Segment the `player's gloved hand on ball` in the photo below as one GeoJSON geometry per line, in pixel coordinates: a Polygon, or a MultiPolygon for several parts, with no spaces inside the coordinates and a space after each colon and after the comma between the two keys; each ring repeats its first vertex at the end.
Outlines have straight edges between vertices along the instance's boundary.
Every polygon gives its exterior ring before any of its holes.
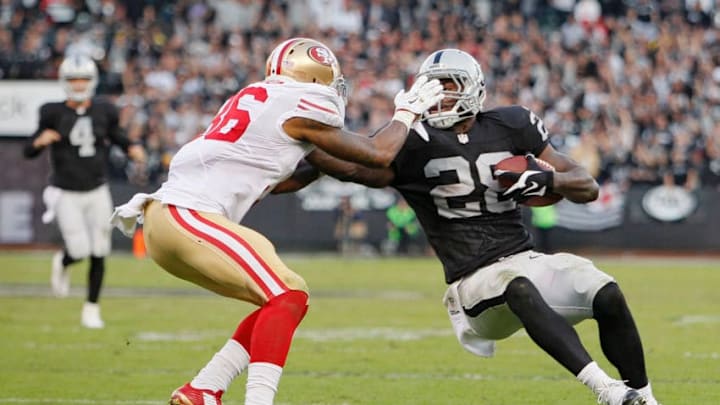
{"type": "Polygon", "coordinates": [[[504,179],[508,182],[512,182],[511,186],[502,193],[502,200],[512,199],[518,202],[523,202],[531,197],[538,196],[544,196],[550,193],[553,189],[554,171],[543,169],[538,163],[532,154],[525,155],[527,162],[527,167],[525,171],[521,173],[512,172],[500,169],[495,169],[493,175],[499,179],[504,179]]]}
{"type": "Polygon", "coordinates": [[[419,76],[408,91],[402,90],[395,96],[394,102],[396,109],[392,120],[397,120],[406,124],[409,128],[418,117],[428,109],[441,101],[444,97],[442,85],[438,79],[428,80],[428,76],[419,76]]]}

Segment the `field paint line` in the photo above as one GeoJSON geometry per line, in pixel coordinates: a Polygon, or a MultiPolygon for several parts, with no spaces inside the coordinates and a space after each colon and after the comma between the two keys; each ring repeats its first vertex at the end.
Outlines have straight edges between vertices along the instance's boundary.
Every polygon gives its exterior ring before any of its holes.
{"type": "Polygon", "coordinates": [[[301,329],[296,332],[295,337],[301,339],[306,339],[316,342],[339,341],[372,340],[408,341],[419,340],[427,338],[449,336],[454,335],[450,327],[441,329],[410,329],[388,328],[353,328],[331,329],[301,329]]]}
{"type": "MultiPolygon", "coordinates": [[[[435,337],[442,337],[454,335],[451,328],[410,329],[378,327],[380,328],[349,328],[327,329],[301,329],[295,332],[295,339],[304,339],[316,342],[345,341],[370,340],[377,339],[395,341],[412,341],[435,337]]],[[[145,342],[192,342],[223,337],[227,337],[227,333],[222,331],[208,332],[183,331],[173,332],[141,331],[135,334],[133,339],[145,342]]]]}
{"type": "Polygon", "coordinates": [[[707,353],[701,353],[685,352],[683,355],[684,358],[701,359],[705,359],[720,360],[720,353],[715,352],[707,353]]]}
{"type": "MultiPolygon", "coordinates": [[[[323,328],[317,329],[299,328],[295,334],[295,339],[301,339],[317,342],[344,342],[364,340],[409,341],[438,337],[454,336],[453,328],[428,328],[416,329],[408,328],[376,327],[374,328],[323,328]]],[[[222,337],[226,337],[227,333],[219,330],[206,332],[188,331],[170,332],[142,331],[135,334],[134,339],[138,341],[149,342],[195,342],[222,337]]],[[[524,330],[519,330],[508,338],[524,338],[529,337],[524,330]]]]}
{"type": "Polygon", "coordinates": [[[720,323],[720,315],[686,315],[681,317],[672,323],[675,325],[682,326],[700,324],[709,324],[720,323]]]}
{"type": "Polygon", "coordinates": [[[136,334],[134,338],[139,341],[150,342],[189,342],[202,341],[207,339],[211,339],[219,337],[227,337],[227,331],[221,332],[222,331],[210,332],[197,332],[185,331],[169,333],[160,332],[144,331],[136,334]]]}
{"type": "MultiPolygon", "coordinates": [[[[318,289],[312,291],[311,298],[316,299],[380,299],[396,301],[412,301],[430,297],[430,295],[420,292],[405,290],[385,290],[351,289],[346,290],[338,289],[318,289]]],[[[155,297],[159,296],[180,297],[217,297],[217,295],[201,288],[192,288],[184,289],[160,287],[104,287],[103,292],[103,297],[119,297],[123,298],[134,297],[155,297]]],[[[53,297],[50,286],[45,284],[11,283],[4,284],[0,283],[0,297],[53,297]]],[[[85,287],[76,286],[70,289],[69,297],[85,297],[86,293],[85,287]]]]}
{"type": "MultiPolygon", "coordinates": [[[[509,382],[528,381],[575,381],[564,373],[553,375],[498,375],[474,373],[459,373],[455,374],[449,373],[375,373],[343,371],[330,371],[326,372],[304,371],[295,371],[287,369],[283,371],[283,376],[290,375],[301,377],[320,378],[351,378],[368,379],[391,380],[456,380],[479,381],[509,382]]],[[[665,384],[700,384],[715,385],[720,384],[720,378],[695,379],[691,378],[681,378],[677,379],[663,378],[653,378],[653,382],[665,384]]],[[[558,365],[557,370],[559,371],[564,370],[558,365]]]]}
{"type": "Polygon", "coordinates": [[[9,398],[0,398],[0,403],[5,404],[13,403],[20,404],[36,404],[40,403],[55,404],[77,404],[100,405],[131,405],[135,404],[140,405],[150,405],[167,404],[167,401],[139,400],[99,400],[77,399],[45,398],[24,398],[13,397],[9,398]]]}
{"type": "MultiPolygon", "coordinates": [[[[4,398],[0,397],[0,404],[58,404],[101,405],[166,405],[168,401],[138,400],[99,400],[77,399],[40,398],[17,398],[19,397],[4,398]]],[[[311,403],[306,405],[352,405],[348,402],[338,403],[329,403],[324,402],[320,403],[311,403]]],[[[223,400],[224,405],[240,405],[240,401],[229,401],[223,400]]],[[[292,405],[292,403],[280,402],[275,405],[292,405]]]]}

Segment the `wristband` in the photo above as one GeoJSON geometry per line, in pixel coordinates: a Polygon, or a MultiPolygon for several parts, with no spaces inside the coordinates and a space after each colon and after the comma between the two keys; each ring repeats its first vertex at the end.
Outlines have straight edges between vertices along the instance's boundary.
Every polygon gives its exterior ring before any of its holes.
{"type": "Polygon", "coordinates": [[[417,117],[417,115],[411,112],[406,110],[399,109],[395,111],[392,120],[398,121],[406,125],[409,131],[410,127],[411,128],[417,117]]]}

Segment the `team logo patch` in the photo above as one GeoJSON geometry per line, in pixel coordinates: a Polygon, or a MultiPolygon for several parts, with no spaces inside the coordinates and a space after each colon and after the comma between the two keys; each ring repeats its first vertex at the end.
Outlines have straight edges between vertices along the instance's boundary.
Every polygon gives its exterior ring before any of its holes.
{"type": "Polygon", "coordinates": [[[319,63],[323,65],[330,66],[333,64],[334,60],[333,56],[328,49],[318,46],[314,46],[308,49],[308,54],[310,58],[319,63]]]}
{"type": "Polygon", "coordinates": [[[458,141],[462,144],[467,144],[469,141],[469,137],[467,133],[461,133],[457,134],[458,141]]]}

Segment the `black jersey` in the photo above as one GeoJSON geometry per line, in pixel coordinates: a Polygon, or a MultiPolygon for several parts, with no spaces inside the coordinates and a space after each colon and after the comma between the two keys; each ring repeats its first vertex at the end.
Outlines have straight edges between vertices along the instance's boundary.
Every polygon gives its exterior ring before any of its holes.
{"type": "Polygon", "coordinates": [[[26,146],[24,152],[26,157],[33,158],[39,155],[43,149],[35,149],[31,143],[46,129],[52,129],[58,132],[62,138],[49,146],[52,169],[50,180],[51,184],[62,189],[77,191],[85,191],[94,189],[107,181],[108,158],[110,143],[117,144],[126,151],[130,143],[119,126],[119,114],[117,108],[108,102],[100,99],[93,99],[89,109],[79,112],[62,102],[47,103],[41,107],[39,127],[26,146]]]}
{"type": "Polygon", "coordinates": [[[541,120],[529,110],[519,106],[509,106],[479,113],[468,134],[456,134],[451,130],[436,129],[424,124],[420,129],[412,130],[392,165],[395,175],[392,186],[400,192],[415,211],[430,242],[444,267],[446,282],[450,283],[498,259],[533,247],[530,235],[523,225],[520,210],[514,201],[501,199],[498,192],[502,189],[493,177],[491,166],[507,157],[529,153],[540,155],[548,143],[548,135],[541,120]]]}

